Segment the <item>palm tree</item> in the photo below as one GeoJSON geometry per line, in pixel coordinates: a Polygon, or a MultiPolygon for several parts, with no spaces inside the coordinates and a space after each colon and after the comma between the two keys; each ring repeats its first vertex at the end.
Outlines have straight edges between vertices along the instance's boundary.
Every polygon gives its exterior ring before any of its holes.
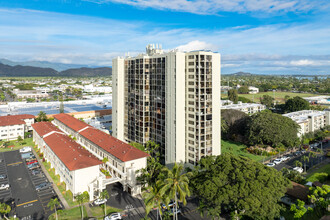
{"type": "Polygon", "coordinates": [[[302,167],[302,163],[300,161],[296,160],[297,161],[293,161],[295,162],[293,163],[295,167],[302,167]]]}
{"type": "MultiPolygon", "coordinates": [[[[99,198],[103,200],[108,199],[109,199],[109,195],[107,190],[105,190],[101,192],[99,198]]],[[[107,207],[106,203],[102,204],[104,205],[104,214],[106,217],[106,205],[107,207]]]]}
{"type": "MultiPolygon", "coordinates": [[[[192,174],[190,172],[183,174],[182,172],[184,168],[182,164],[179,164],[175,163],[173,169],[169,170],[165,167],[163,171],[167,174],[167,178],[165,178],[164,183],[160,191],[161,195],[168,195],[167,199],[174,199],[175,203],[175,214],[173,215],[173,219],[178,219],[177,214],[178,200],[177,196],[179,196],[180,201],[185,205],[186,205],[186,196],[190,196],[190,191],[188,186],[189,182],[189,181],[188,177],[192,174]]],[[[157,181],[161,183],[161,180],[157,181]]]]}
{"type": "Polygon", "coordinates": [[[162,206],[162,204],[166,202],[165,201],[163,194],[162,196],[160,191],[163,185],[161,181],[158,181],[157,183],[152,186],[149,186],[147,189],[143,194],[144,201],[146,208],[146,218],[151,210],[151,209],[156,208],[157,210],[157,220],[158,220],[158,214],[160,217],[160,219],[162,219],[161,214],[162,216],[162,210],[161,212],[162,206]]]}
{"type": "Polygon", "coordinates": [[[60,205],[59,200],[58,202],[58,198],[53,198],[55,199],[51,199],[47,205],[49,207],[50,207],[51,210],[55,209],[55,214],[56,220],[58,219],[57,213],[57,209],[56,207],[60,205]]]}
{"type": "Polygon", "coordinates": [[[309,162],[309,157],[307,156],[302,156],[301,160],[304,162],[304,172],[306,172],[306,162],[309,162]]]}
{"type": "MultiPolygon", "coordinates": [[[[316,153],[312,152],[309,153],[309,158],[316,158],[317,157],[316,153]]],[[[313,160],[310,161],[312,162],[311,167],[313,167],[313,160]]]]}
{"type": "Polygon", "coordinates": [[[0,203],[0,213],[4,214],[4,216],[9,213],[10,213],[11,209],[11,207],[5,203],[0,203]]]}
{"type": "Polygon", "coordinates": [[[86,192],[83,192],[81,195],[79,192],[79,194],[75,196],[75,198],[80,205],[81,209],[81,214],[82,220],[83,220],[83,206],[82,208],[83,203],[87,202],[89,200],[89,196],[88,192],[84,191],[86,192]]]}

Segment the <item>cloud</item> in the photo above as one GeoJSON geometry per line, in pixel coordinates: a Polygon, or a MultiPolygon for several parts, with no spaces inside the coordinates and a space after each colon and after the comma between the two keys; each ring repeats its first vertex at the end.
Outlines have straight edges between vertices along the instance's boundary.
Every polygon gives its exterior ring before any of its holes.
{"type": "Polygon", "coordinates": [[[213,50],[217,47],[216,46],[209,43],[204,42],[202,41],[196,40],[194,41],[188,42],[187,44],[181,45],[175,48],[179,50],[177,51],[187,52],[197,50],[213,50]]]}
{"type": "Polygon", "coordinates": [[[161,43],[166,50],[176,48],[181,51],[202,50],[212,50],[222,54],[222,73],[228,73],[246,71],[257,73],[279,73],[283,71],[292,73],[313,72],[325,73],[329,70],[330,50],[330,28],[328,24],[328,19],[321,19],[308,23],[279,24],[259,26],[246,26],[221,29],[179,28],[148,22],[127,22],[116,20],[49,12],[18,9],[0,9],[0,58],[5,58],[15,61],[35,60],[106,66],[110,66],[113,58],[117,56],[124,56],[128,51],[133,56],[144,51],[145,46],[150,43],[161,43]]]}
{"type": "Polygon", "coordinates": [[[206,0],[139,0],[86,0],[84,1],[93,2],[99,4],[103,4],[111,2],[113,3],[124,4],[142,8],[152,8],[160,10],[170,10],[174,11],[187,12],[197,14],[217,14],[220,12],[237,12],[239,13],[256,12],[272,13],[281,11],[282,12],[304,12],[317,9],[321,9],[329,5],[328,4],[327,1],[323,0],[206,0]]]}

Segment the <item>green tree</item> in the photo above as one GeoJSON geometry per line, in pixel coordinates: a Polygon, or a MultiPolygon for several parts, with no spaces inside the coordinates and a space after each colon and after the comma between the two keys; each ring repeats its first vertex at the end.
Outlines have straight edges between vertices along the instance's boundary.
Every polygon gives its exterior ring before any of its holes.
{"type": "Polygon", "coordinates": [[[250,118],[247,114],[241,111],[233,109],[224,109],[226,110],[221,110],[221,120],[222,120],[221,124],[225,129],[221,131],[224,138],[226,139],[230,139],[236,141],[238,141],[235,139],[240,136],[244,136],[246,135],[246,131],[248,128],[247,126],[249,122],[250,118]]]}
{"type": "Polygon", "coordinates": [[[307,211],[307,209],[303,206],[305,206],[305,202],[301,201],[302,200],[297,199],[297,204],[292,204],[290,210],[290,211],[294,213],[294,218],[300,219],[307,211]]]}
{"type": "Polygon", "coordinates": [[[89,195],[87,191],[86,191],[82,193],[79,193],[79,194],[75,196],[75,198],[79,204],[81,209],[81,214],[82,220],[83,220],[84,215],[83,210],[83,205],[84,203],[89,201],[89,195]]]}
{"type": "Polygon", "coordinates": [[[55,199],[51,199],[47,205],[47,208],[48,206],[51,210],[55,209],[55,216],[56,220],[58,220],[57,212],[57,208],[60,204],[57,198],[53,198],[55,199]]]}
{"type": "Polygon", "coordinates": [[[59,113],[64,113],[64,105],[62,100],[60,103],[59,109],[59,113]]]}
{"type": "Polygon", "coordinates": [[[36,119],[37,122],[45,121],[49,121],[48,120],[46,113],[42,111],[40,111],[37,116],[36,119]]]}
{"type": "Polygon", "coordinates": [[[165,198],[167,196],[163,196],[160,191],[163,185],[163,183],[159,181],[157,183],[153,185],[148,187],[143,194],[144,201],[146,208],[146,218],[150,212],[153,208],[156,208],[157,210],[157,220],[159,215],[161,220],[162,219],[161,214],[162,216],[162,204],[167,204],[167,202],[165,198]]]}
{"type": "Polygon", "coordinates": [[[297,160],[295,161],[293,162],[295,163],[293,163],[295,167],[302,167],[303,164],[299,161],[297,160]]]}
{"type": "Polygon", "coordinates": [[[21,136],[18,136],[17,140],[18,142],[22,142],[23,140],[21,136]]]}
{"type": "Polygon", "coordinates": [[[231,90],[228,90],[228,99],[234,102],[235,103],[239,102],[238,101],[238,97],[237,90],[233,89],[229,89],[231,90]]]}
{"type": "Polygon", "coordinates": [[[195,167],[190,185],[194,193],[200,200],[199,208],[202,213],[206,210],[208,214],[214,218],[218,218],[223,210],[245,216],[251,219],[273,219],[279,215],[281,207],[278,202],[280,198],[284,196],[288,186],[290,186],[290,182],[287,178],[283,177],[282,173],[272,168],[265,166],[259,162],[253,161],[245,157],[235,156],[229,153],[225,153],[216,157],[206,157],[201,159],[198,166],[195,167]]]}
{"type": "MultiPolygon", "coordinates": [[[[110,196],[109,195],[107,190],[105,190],[101,192],[99,198],[103,200],[108,199],[109,199],[110,196]]],[[[104,215],[105,217],[107,212],[106,211],[106,205],[107,207],[106,203],[103,204],[104,208],[104,215]]]]}
{"type": "Polygon", "coordinates": [[[301,157],[301,161],[304,162],[304,172],[306,172],[306,163],[309,162],[309,157],[304,155],[304,156],[301,157]]]}
{"type": "Polygon", "coordinates": [[[297,141],[298,125],[292,120],[279,114],[276,114],[269,111],[262,111],[251,116],[251,120],[248,126],[248,139],[251,144],[264,144],[276,146],[282,144],[287,147],[291,147],[295,145],[297,141]]]}
{"type": "Polygon", "coordinates": [[[9,212],[10,214],[11,208],[11,207],[5,203],[0,203],[0,213],[4,215],[8,214],[9,212]]]}
{"type": "Polygon", "coordinates": [[[264,96],[260,98],[260,102],[268,108],[272,107],[273,105],[274,98],[268,95],[262,95],[264,96]]]}
{"type": "Polygon", "coordinates": [[[245,97],[239,96],[238,99],[238,101],[241,101],[243,103],[253,103],[252,100],[249,99],[245,97]]]}
{"type": "Polygon", "coordinates": [[[288,99],[285,103],[285,104],[284,108],[285,112],[292,112],[304,110],[308,110],[310,106],[309,107],[309,102],[298,96],[296,96],[296,97],[288,99]]]}
{"type": "Polygon", "coordinates": [[[330,205],[330,186],[325,184],[321,186],[323,187],[311,187],[310,190],[310,195],[308,195],[309,200],[312,204],[316,205],[314,207],[314,209],[319,218],[321,218],[327,211],[327,209],[330,205]]]}
{"type": "Polygon", "coordinates": [[[312,161],[311,167],[313,167],[313,158],[316,158],[317,156],[315,152],[310,152],[308,156],[310,158],[312,158],[311,163],[312,161]]]}
{"type": "Polygon", "coordinates": [[[144,146],[142,144],[135,142],[131,142],[128,144],[140,150],[145,152],[146,151],[144,146]]]}
{"type": "Polygon", "coordinates": [[[158,182],[162,182],[165,183],[164,184],[160,190],[160,193],[162,196],[167,195],[168,200],[169,199],[173,199],[175,202],[175,214],[173,215],[173,219],[178,219],[177,213],[178,201],[178,196],[181,203],[182,201],[185,206],[186,204],[186,196],[190,196],[190,192],[188,184],[189,184],[189,178],[192,174],[190,172],[183,174],[183,170],[184,168],[182,164],[178,164],[176,162],[171,170],[165,167],[162,171],[166,173],[166,178],[164,180],[158,180],[158,182]]]}
{"type": "Polygon", "coordinates": [[[248,94],[249,92],[249,87],[247,86],[242,86],[238,89],[238,93],[241,94],[248,94]]]}
{"type": "Polygon", "coordinates": [[[164,166],[160,164],[159,159],[158,157],[148,157],[147,162],[147,167],[139,170],[136,172],[138,173],[137,180],[142,186],[142,187],[144,190],[146,186],[150,186],[152,185],[160,179],[160,177],[162,174],[161,170],[162,170],[164,166]]]}

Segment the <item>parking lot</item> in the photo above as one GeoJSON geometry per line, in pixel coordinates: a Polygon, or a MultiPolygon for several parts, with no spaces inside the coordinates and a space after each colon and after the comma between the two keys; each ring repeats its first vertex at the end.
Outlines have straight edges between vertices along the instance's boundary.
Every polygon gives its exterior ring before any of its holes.
{"type": "Polygon", "coordinates": [[[35,187],[42,183],[46,183],[49,181],[40,168],[30,169],[27,166],[26,161],[22,159],[19,151],[9,151],[11,152],[0,153],[0,160],[3,160],[0,164],[0,175],[3,174],[7,175],[7,178],[0,180],[0,184],[9,184],[10,186],[8,190],[0,190],[0,200],[1,200],[12,206],[12,214],[16,214],[19,219],[47,219],[49,215],[53,213],[47,205],[52,198],[56,198],[57,196],[52,186],[48,186],[37,191],[35,187]]]}

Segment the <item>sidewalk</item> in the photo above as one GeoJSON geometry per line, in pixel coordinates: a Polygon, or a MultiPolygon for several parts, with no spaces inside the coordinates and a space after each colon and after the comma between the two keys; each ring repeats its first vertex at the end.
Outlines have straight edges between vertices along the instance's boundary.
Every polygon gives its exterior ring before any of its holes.
{"type": "Polygon", "coordinates": [[[53,181],[53,180],[46,169],[45,168],[37,153],[35,151],[33,147],[32,148],[33,152],[37,159],[39,164],[40,164],[42,170],[48,179],[53,185],[53,189],[54,189],[59,199],[63,205],[65,209],[69,209],[70,207],[67,202],[64,198],[63,196],[56,185],[53,181]]]}

